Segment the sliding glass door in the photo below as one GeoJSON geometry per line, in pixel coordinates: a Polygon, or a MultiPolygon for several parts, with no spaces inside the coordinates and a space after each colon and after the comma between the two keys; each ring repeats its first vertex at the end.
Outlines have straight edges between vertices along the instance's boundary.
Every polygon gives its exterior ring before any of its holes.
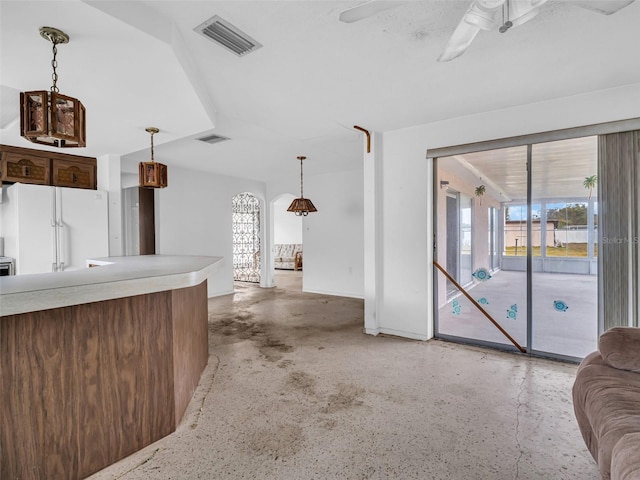
{"type": "Polygon", "coordinates": [[[582,138],[532,145],[531,171],[533,203],[540,209],[535,212],[540,218],[540,254],[533,261],[531,309],[532,317],[532,350],[564,356],[581,358],[596,349],[598,330],[597,250],[596,246],[597,222],[597,137],[582,138]]]}
{"type": "Polygon", "coordinates": [[[438,262],[436,284],[438,304],[437,331],[440,337],[496,346],[500,348],[527,348],[526,299],[526,244],[522,242],[519,229],[526,233],[526,211],[508,209],[509,202],[526,203],[527,186],[526,147],[518,147],[493,152],[443,158],[437,159],[437,251],[436,258],[447,258],[442,263],[438,262]],[[491,178],[509,178],[500,185],[491,178]],[[509,271],[504,269],[505,256],[510,256],[507,260],[509,271]]]}
{"type": "Polygon", "coordinates": [[[436,162],[436,219],[435,285],[438,304],[436,330],[439,337],[561,357],[580,358],[595,349],[598,328],[597,253],[597,136],[478,152],[438,158],[436,162]]]}

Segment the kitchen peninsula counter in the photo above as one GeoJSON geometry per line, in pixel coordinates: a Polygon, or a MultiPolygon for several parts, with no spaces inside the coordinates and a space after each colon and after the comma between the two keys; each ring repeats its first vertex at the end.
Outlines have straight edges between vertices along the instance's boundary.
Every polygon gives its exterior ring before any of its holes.
{"type": "Polygon", "coordinates": [[[4,316],[75,305],[198,285],[209,276],[221,262],[222,257],[161,255],[145,255],[101,258],[91,259],[86,262],[97,267],[70,271],[0,277],[0,317],[4,316]]]}
{"type": "Polygon", "coordinates": [[[136,257],[115,257],[92,259],[88,263],[101,266],[74,271],[6,277],[0,277],[0,369],[3,387],[0,391],[0,445],[0,478],[22,479],[47,478],[82,479],[174,431],[180,422],[208,360],[208,329],[207,280],[221,263],[221,257],[148,255],[136,257]]]}

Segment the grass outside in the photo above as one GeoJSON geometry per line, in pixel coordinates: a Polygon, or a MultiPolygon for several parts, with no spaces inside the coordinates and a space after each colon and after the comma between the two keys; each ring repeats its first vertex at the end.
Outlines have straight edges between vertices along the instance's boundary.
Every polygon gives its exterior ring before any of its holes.
{"type": "MultiPolygon", "coordinates": [[[[554,247],[546,246],[546,257],[580,257],[587,258],[587,250],[588,244],[584,243],[569,243],[562,247],[554,247]]],[[[526,256],[527,252],[526,246],[519,246],[516,253],[516,247],[506,247],[504,255],[509,256],[526,256]]],[[[534,246],[532,249],[532,256],[541,256],[541,246],[534,246]]],[[[596,257],[598,252],[597,244],[594,247],[596,257]]]]}

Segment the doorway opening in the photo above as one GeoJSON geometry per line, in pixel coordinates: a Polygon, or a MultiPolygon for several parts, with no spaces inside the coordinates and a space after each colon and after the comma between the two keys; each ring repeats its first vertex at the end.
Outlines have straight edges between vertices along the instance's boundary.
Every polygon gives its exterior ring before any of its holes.
{"type": "Polygon", "coordinates": [[[302,218],[286,210],[296,196],[289,194],[283,194],[274,200],[272,204],[273,216],[273,239],[274,281],[277,287],[302,291],[302,278],[304,265],[303,258],[303,237],[302,218]]]}
{"type": "Polygon", "coordinates": [[[260,247],[260,202],[254,195],[248,192],[244,192],[234,196],[232,200],[232,224],[233,246],[233,273],[234,281],[260,283],[261,277],[260,270],[261,260],[260,247]]]}
{"type": "Polygon", "coordinates": [[[135,186],[122,189],[123,209],[123,224],[124,254],[128,256],[137,255],[152,255],[156,253],[155,211],[155,194],[154,189],[135,186]]]}

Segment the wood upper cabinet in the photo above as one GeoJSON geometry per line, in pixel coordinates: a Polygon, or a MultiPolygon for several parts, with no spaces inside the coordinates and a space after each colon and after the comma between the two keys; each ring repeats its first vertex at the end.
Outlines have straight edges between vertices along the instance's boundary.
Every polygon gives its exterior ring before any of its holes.
{"type": "Polygon", "coordinates": [[[47,185],[50,184],[50,159],[32,155],[8,152],[2,152],[2,167],[1,169],[3,182],[18,182],[47,185]]]}
{"type": "Polygon", "coordinates": [[[0,173],[2,182],[9,183],[17,182],[78,188],[97,189],[97,180],[96,176],[97,162],[95,158],[72,155],[4,145],[0,145],[0,173]]]}
{"type": "Polygon", "coordinates": [[[55,186],[72,187],[91,189],[95,189],[96,182],[95,173],[95,166],[88,163],[81,163],[74,161],[56,159],[52,159],[52,175],[51,184],[55,186]]]}

